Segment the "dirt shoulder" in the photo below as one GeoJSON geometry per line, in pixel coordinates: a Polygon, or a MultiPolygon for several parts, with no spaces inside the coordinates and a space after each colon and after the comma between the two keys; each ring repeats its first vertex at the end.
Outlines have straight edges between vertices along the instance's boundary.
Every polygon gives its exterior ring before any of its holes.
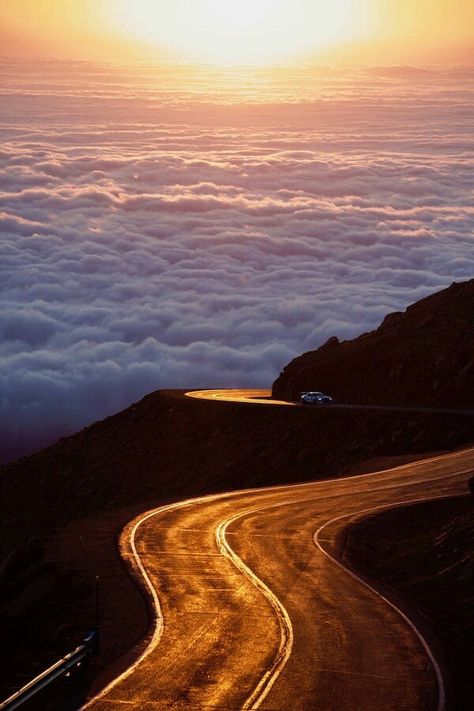
{"type": "Polygon", "coordinates": [[[474,683],[472,675],[472,660],[474,639],[474,497],[464,497],[412,505],[391,510],[371,516],[351,526],[347,533],[343,559],[346,564],[362,573],[405,604],[409,605],[417,621],[427,633],[443,666],[447,670],[449,708],[464,711],[474,708],[474,683]]]}

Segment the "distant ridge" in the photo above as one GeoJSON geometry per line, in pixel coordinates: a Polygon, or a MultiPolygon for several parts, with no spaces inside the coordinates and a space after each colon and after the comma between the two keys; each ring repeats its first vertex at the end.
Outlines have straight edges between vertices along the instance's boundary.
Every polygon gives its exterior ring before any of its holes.
{"type": "Polygon", "coordinates": [[[375,404],[460,407],[474,407],[474,279],[465,282],[454,283],[448,288],[421,300],[408,307],[406,311],[389,314],[377,329],[352,340],[341,342],[333,336],[320,348],[297,357],[287,365],[273,385],[273,397],[280,399],[297,399],[302,390],[321,390],[330,394],[338,401],[359,404],[375,404]]]}

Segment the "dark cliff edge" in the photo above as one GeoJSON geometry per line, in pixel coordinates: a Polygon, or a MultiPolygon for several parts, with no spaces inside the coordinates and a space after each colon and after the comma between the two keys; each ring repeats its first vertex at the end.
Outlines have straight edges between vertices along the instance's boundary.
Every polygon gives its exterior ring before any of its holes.
{"type": "Polygon", "coordinates": [[[273,385],[272,396],[278,399],[297,400],[301,391],[318,390],[326,392],[342,403],[389,405],[399,405],[474,408],[474,279],[460,283],[454,283],[448,288],[421,300],[408,307],[406,311],[389,314],[377,329],[352,340],[341,342],[334,336],[318,349],[301,355],[288,364],[273,385]]]}

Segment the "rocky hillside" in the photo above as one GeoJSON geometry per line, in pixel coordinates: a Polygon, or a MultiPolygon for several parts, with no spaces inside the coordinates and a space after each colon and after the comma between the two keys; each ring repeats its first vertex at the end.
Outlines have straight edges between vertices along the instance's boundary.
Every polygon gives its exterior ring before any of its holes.
{"type": "Polygon", "coordinates": [[[457,283],[408,307],[406,311],[389,314],[376,330],[349,341],[340,342],[334,335],[322,347],[294,359],[283,371],[273,386],[273,397],[280,399],[297,399],[302,390],[319,390],[329,393],[340,402],[362,404],[474,407],[474,279],[467,282],[457,283]]]}

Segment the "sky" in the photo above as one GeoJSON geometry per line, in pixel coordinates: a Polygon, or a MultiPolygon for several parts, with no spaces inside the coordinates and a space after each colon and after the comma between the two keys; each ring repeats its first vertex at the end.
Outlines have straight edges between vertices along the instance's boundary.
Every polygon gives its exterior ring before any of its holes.
{"type": "Polygon", "coordinates": [[[0,5],[0,36],[3,55],[92,59],[161,59],[218,63],[252,63],[263,64],[316,59],[403,63],[453,58],[457,61],[469,61],[473,48],[474,4],[465,0],[336,0],[192,0],[37,0],[4,0],[0,5]]]}
{"type": "MultiPolygon", "coordinates": [[[[157,388],[268,387],[290,359],[325,342],[329,337],[350,338],[376,327],[386,315],[450,284],[473,277],[473,117],[474,67],[465,53],[468,4],[446,3],[433,3],[425,24],[402,3],[353,3],[359,8],[384,9],[386,19],[397,9],[397,22],[369,38],[368,30],[382,14],[363,15],[357,41],[345,35],[335,16],[317,36],[321,52],[330,25],[338,37],[340,63],[288,60],[287,45],[275,67],[276,23],[268,51],[256,67],[252,53],[237,56],[238,36],[228,43],[230,55],[202,52],[209,42],[173,46],[181,61],[155,37],[153,57],[145,58],[123,31],[123,17],[131,30],[130,5],[116,2],[114,23],[103,18],[105,4],[17,0],[0,4],[1,31],[10,41],[0,66],[0,461],[23,455],[125,407],[157,388]],[[398,37],[421,50],[416,59],[390,58],[398,37]],[[369,51],[364,61],[347,59],[364,33],[369,51]],[[436,62],[430,51],[440,41],[436,62]],[[370,55],[378,43],[386,52],[370,55]],[[456,37],[459,53],[451,52],[456,37]]],[[[240,25],[255,20],[245,12],[240,25]]]]}

